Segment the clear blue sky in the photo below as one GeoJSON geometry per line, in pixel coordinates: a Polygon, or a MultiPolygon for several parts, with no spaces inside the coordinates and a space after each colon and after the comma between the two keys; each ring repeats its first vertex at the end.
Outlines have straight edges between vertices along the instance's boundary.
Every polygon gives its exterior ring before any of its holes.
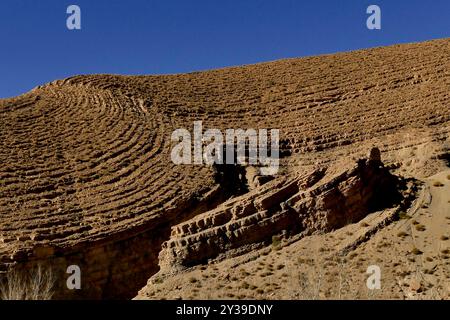
{"type": "Polygon", "coordinates": [[[0,8],[0,97],[10,97],[27,91],[40,84],[77,74],[98,73],[133,74],[151,74],[178,73],[274,60],[284,58],[330,53],[397,43],[420,41],[450,36],[450,0],[312,0],[145,0],[1,0],[0,8]],[[80,5],[82,12],[82,31],[69,31],[66,27],[66,7],[71,4],[80,5]],[[382,10],[382,31],[371,31],[366,28],[366,8],[371,4],[378,4],[382,10]]]}

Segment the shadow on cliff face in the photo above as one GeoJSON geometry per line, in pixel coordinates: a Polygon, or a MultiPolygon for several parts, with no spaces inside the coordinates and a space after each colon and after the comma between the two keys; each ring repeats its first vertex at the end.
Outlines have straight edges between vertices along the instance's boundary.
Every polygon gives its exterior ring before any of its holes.
{"type": "Polygon", "coordinates": [[[450,151],[442,153],[441,154],[437,156],[437,158],[444,161],[448,168],[449,167],[450,169],[450,151]]]}
{"type": "MultiPolygon", "coordinates": [[[[374,212],[379,211],[397,206],[409,206],[410,202],[405,200],[402,191],[406,189],[406,185],[407,181],[390,173],[389,169],[385,167],[380,160],[376,160],[360,159],[354,168],[321,187],[321,191],[317,196],[322,200],[317,202],[307,212],[312,215],[314,211],[321,213],[317,219],[324,219],[317,224],[325,231],[331,231],[342,227],[350,223],[355,223],[359,221],[369,214],[374,212]]],[[[317,227],[306,224],[305,229],[311,228],[312,230],[317,231],[317,227]]]]}
{"type": "Polygon", "coordinates": [[[406,181],[397,176],[391,174],[384,166],[381,162],[376,162],[360,160],[358,163],[359,176],[364,187],[362,188],[369,188],[372,194],[368,200],[367,205],[368,211],[371,212],[382,210],[393,206],[400,203],[403,197],[400,191],[405,188],[406,181]]]}
{"type": "Polygon", "coordinates": [[[215,173],[215,182],[220,185],[224,193],[225,197],[230,197],[234,196],[241,195],[249,191],[247,184],[245,167],[240,165],[230,164],[214,164],[213,166],[215,173]]]}

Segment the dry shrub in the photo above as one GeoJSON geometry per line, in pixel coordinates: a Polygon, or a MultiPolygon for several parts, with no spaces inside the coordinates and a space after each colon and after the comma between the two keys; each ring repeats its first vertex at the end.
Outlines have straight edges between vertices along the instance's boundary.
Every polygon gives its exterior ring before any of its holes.
{"type": "Polygon", "coordinates": [[[16,269],[12,269],[8,271],[0,282],[0,300],[49,300],[52,298],[54,291],[55,279],[51,269],[49,268],[43,268],[40,264],[28,270],[16,269]]]}
{"type": "Polygon", "coordinates": [[[438,187],[442,187],[445,185],[443,183],[439,181],[435,181],[433,184],[433,186],[438,187]]]}

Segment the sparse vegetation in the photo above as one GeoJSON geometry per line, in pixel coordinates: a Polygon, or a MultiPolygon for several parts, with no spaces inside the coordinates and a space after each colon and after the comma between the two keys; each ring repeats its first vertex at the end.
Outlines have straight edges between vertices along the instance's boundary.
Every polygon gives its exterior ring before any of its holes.
{"type": "Polygon", "coordinates": [[[362,227],[369,227],[370,225],[369,224],[365,222],[361,222],[360,225],[362,227]]]}
{"type": "Polygon", "coordinates": [[[426,227],[422,224],[417,224],[415,227],[416,230],[419,231],[425,231],[426,229],[426,227]]]}
{"type": "Polygon", "coordinates": [[[434,183],[433,181],[433,186],[436,187],[442,187],[445,185],[443,183],[439,181],[435,181],[434,183]]]}
{"type": "Polygon", "coordinates": [[[159,277],[155,279],[154,278],[154,283],[157,284],[162,284],[163,283],[163,279],[159,277]]]}
{"type": "Polygon", "coordinates": [[[349,254],[349,259],[352,259],[358,256],[359,255],[355,252],[353,252],[349,254]]]}
{"type": "Polygon", "coordinates": [[[49,300],[53,297],[54,291],[55,279],[53,274],[51,268],[45,268],[40,265],[38,265],[28,270],[16,269],[12,269],[7,272],[5,277],[0,281],[0,300],[49,300]]]}
{"type": "Polygon", "coordinates": [[[194,277],[190,277],[189,280],[190,283],[196,283],[198,280],[194,277]]]}
{"type": "Polygon", "coordinates": [[[265,277],[273,275],[273,272],[272,272],[268,271],[270,272],[265,272],[260,274],[261,277],[265,277]]]}
{"type": "Polygon", "coordinates": [[[218,283],[215,288],[218,290],[222,289],[224,286],[223,284],[219,283],[218,283]]]}
{"type": "Polygon", "coordinates": [[[250,275],[250,273],[244,270],[241,270],[241,275],[244,277],[246,277],[250,275]]]}
{"type": "Polygon", "coordinates": [[[249,289],[250,285],[246,282],[244,282],[241,284],[241,288],[245,289],[249,289]]]}
{"type": "Polygon", "coordinates": [[[272,246],[274,250],[279,250],[281,246],[281,240],[280,236],[273,236],[272,239],[272,246]]]}
{"type": "Polygon", "coordinates": [[[424,274],[434,274],[435,270],[431,269],[424,269],[424,274]]]}
{"type": "Polygon", "coordinates": [[[410,216],[406,213],[407,212],[402,211],[401,210],[398,214],[398,218],[401,220],[409,219],[412,217],[410,216]]]}

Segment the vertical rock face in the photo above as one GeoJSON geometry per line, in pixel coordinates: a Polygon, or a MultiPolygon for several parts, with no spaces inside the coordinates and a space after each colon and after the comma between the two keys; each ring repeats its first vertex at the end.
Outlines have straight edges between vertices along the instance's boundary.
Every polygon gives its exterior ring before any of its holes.
{"type": "Polygon", "coordinates": [[[161,243],[167,238],[169,229],[161,226],[157,232],[148,231],[140,234],[132,235],[123,235],[124,239],[115,239],[108,243],[93,243],[77,250],[65,251],[61,248],[36,246],[32,256],[16,257],[18,264],[13,269],[24,278],[38,266],[51,272],[54,282],[52,299],[118,299],[131,298],[136,294],[136,290],[144,285],[147,279],[159,270],[157,263],[161,243]],[[77,265],[80,269],[81,290],[71,290],[65,285],[70,274],[66,273],[68,266],[77,265]]]}
{"type": "Polygon", "coordinates": [[[394,176],[379,162],[362,159],[351,169],[325,180],[326,169],[317,170],[309,174],[291,179],[279,178],[240,197],[224,203],[217,209],[206,212],[172,228],[171,239],[164,243],[160,258],[160,266],[164,269],[194,265],[216,257],[220,254],[236,248],[242,249],[249,245],[269,240],[275,235],[283,231],[308,234],[320,231],[329,231],[360,220],[370,212],[388,207],[401,200],[398,190],[399,180],[394,176]]]}

